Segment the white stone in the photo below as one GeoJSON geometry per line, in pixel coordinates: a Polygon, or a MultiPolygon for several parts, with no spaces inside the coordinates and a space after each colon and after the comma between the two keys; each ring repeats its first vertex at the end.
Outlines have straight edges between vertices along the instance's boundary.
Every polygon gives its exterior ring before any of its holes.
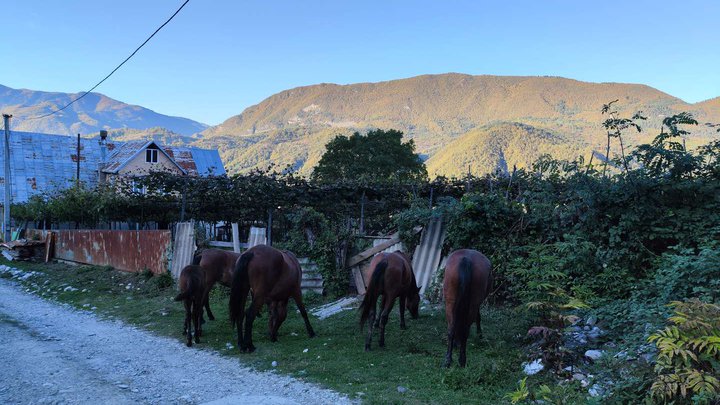
{"type": "Polygon", "coordinates": [[[529,363],[523,363],[523,370],[526,375],[532,375],[536,374],[544,369],[544,366],[541,359],[537,359],[529,363]]]}
{"type": "Polygon", "coordinates": [[[584,355],[589,358],[593,360],[596,360],[600,358],[605,353],[601,350],[587,350],[584,355]]]}

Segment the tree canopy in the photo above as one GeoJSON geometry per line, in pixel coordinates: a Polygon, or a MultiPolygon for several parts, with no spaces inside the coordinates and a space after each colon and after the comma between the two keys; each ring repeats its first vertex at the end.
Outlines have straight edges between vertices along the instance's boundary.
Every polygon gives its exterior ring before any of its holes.
{"type": "Polygon", "coordinates": [[[365,136],[357,132],[349,137],[341,135],[337,136],[326,145],[326,151],[313,171],[312,179],[325,183],[339,181],[370,182],[374,183],[387,181],[402,182],[410,182],[427,179],[427,171],[419,155],[415,153],[415,146],[413,140],[402,143],[403,132],[395,130],[370,130],[365,136]]]}

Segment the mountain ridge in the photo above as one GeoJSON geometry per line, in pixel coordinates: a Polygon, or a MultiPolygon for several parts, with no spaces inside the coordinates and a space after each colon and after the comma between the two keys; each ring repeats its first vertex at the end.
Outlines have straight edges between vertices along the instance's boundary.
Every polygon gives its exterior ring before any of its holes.
{"type": "Polygon", "coordinates": [[[66,109],[51,116],[41,119],[34,119],[64,106],[83,93],[50,92],[24,89],[16,89],[0,84],[0,110],[13,115],[12,128],[20,131],[73,134],[78,133],[85,135],[104,129],[117,129],[124,128],[142,130],[158,127],[162,127],[181,135],[189,136],[207,129],[208,125],[186,118],[161,114],[142,106],[127,104],[96,92],[90,93],[66,109]]]}
{"type": "MultiPolygon", "coordinates": [[[[641,125],[647,130],[640,134],[626,134],[630,145],[647,140],[648,135],[660,127],[663,117],[682,111],[692,112],[700,122],[720,122],[720,103],[714,99],[692,104],[647,85],[608,82],[594,83],[559,77],[472,75],[450,73],[419,76],[373,83],[340,84],[326,83],[297,87],[279,92],[202,133],[204,143],[211,143],[214,137],[245,139],[243,147],[248,147],[248,140],[258,138],[251,146],[272,140],[276,150],[265,159],[247,158],[235,153],[227,155],[232,166],[239,170],[266,166],[270,162],[293,165],[303,173],[310,173],[318,147],[312,143],[305,145],[297,139],[289,141],[280,139],[279,133],[295,132],[309,141],[312,137],[317,141],[329,139],[328,133],[343,134],[376,128],[401,130],[416,143],[418,152],[431,158],[461,136],[475,129],[497,123],[514,122],[526,124],[529,128],[546,131],[562,137],[579,148],[588,156],[594,150],[604,150],[606,136],[601,124],[606,117],[600,111],[603,104],[618,99],[617,107],[621,116],[629,116],[642,109],[649,119],[641,125]]],[[[699,139],[714,136],[707,129],[698,127],[693,129],[699,139]]],[[[480,172],[494,170],[490,167],[477,167],[480,172]]],[[[562,158],[577,158],[563,154],[562,158]]]]}

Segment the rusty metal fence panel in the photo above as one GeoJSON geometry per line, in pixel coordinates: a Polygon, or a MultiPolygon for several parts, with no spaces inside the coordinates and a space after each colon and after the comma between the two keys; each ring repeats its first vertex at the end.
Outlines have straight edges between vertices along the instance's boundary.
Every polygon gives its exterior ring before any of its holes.
{"type": "Polygon", "coordinates": [[[111,266],[119,270],[138,272],[147,269],[156,274],[160,274],[168,270],[169,258],[172,240],[171,231],[167,230],[69,230],[65,231],[57,231],[57,238],[55,248],[55,257],[59,259],[101,266],[111,266]]]}

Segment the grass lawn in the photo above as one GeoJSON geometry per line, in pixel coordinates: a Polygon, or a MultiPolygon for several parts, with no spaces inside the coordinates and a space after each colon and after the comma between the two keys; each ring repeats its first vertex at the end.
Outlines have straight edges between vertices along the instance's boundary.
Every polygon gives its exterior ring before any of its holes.
{"type": "MultiPolygon", "coordinates": [[[[522,378],[521,363],[525,359],[522,352],[522,337],[527,329],[527,320],[510,308],[484,308],[482,314],[485,339],[478,339],[473,332],[468,345],[468,368],[441,369],[446,345],[446,329],[444,311],[435,306],[422,307],[419,320],[407,319],[408,330],[400,331],[397,304],[391,316],[386,331],[386,348],[379,349],[375,338],[372,352],[364,353],[364,335],[360,332],[357,311],[345,311],[324,320],[311,317],[311,322],[318,336],[312,339],[308,338],[301,318],[293,303],[289,306],[288,317],[279,332],[279,342],[271,343],[267,336],[267,311],[255,322],[254,334],[255,354],[240,354],[237,349],[235,335],[229,324],[227,310],[227,289],[217,286],[211,297],[211,306],[217,320],[205,323],[202,343],[193,348],[209,348],[227,356],[239,357],[248,366],[261,370],[272,369],[271,362],[277,361],[276,371],[320,384],[371,404],[414,403],[455,404],[459,403],[494,404],[506,402],[505,395],[515,389],[522,378]],[[407,388],[404,393],[399,392],[398,385],[407,388]]],[[[68,303],[80,309],[92,311],[103,317],[120,319],[154,333],[185,341],[181,335],[184,312],[182,304],[172,300],[176,293],[174,286],[161,288],[166,278],[121,272],[108,268],[89,266],[74,266],[57,263],[43,264],[20,262],[8,262],[3,259],[0,263],[41,273],[21,282],[29,291],[48,299],[68,303]]],[[[310,308],[321,302],[305,303],[310,308]]]]}

